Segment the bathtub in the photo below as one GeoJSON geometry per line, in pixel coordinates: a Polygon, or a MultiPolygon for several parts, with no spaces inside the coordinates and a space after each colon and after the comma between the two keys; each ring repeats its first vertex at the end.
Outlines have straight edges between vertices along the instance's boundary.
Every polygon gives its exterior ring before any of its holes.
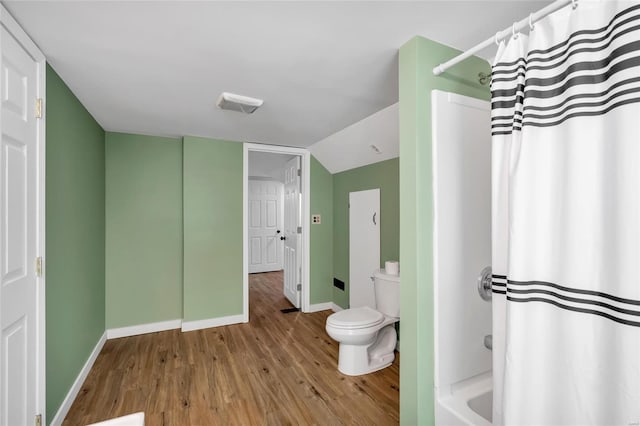
{"type": "Polygon", "coordinates": [[[437,398],[435,410],[436,425],[441,426],[460,426],[464,425],[483,426],[492,426],[492,375],[489,373],[484,375],[461,382],[452,386],[450,392],[444,393],[437,398]]]}

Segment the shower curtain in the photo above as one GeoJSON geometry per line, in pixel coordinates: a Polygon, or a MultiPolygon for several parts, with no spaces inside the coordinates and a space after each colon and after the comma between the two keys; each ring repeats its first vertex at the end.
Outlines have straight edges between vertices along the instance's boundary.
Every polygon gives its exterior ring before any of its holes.
{"type": "Polygon", "coordinates": [[[527,38],[523,33],[500,45],[492,71],[493,290],[494,425],[640,425],[640,5],[636,2],[580,0],[576,9],[570,5],[537,22],[527,38]]]}

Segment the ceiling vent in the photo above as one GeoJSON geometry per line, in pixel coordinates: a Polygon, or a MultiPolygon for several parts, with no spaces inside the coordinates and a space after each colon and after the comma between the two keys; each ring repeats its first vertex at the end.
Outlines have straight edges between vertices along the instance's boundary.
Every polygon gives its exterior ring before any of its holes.
{"type": "Polygon", "coordinates": [[[222,109],[240,112],[247,114],[252,114],[263,104],[263,100],[239,95],[226,92],[223,92],[218,99],[217,106],[222,109]]]}

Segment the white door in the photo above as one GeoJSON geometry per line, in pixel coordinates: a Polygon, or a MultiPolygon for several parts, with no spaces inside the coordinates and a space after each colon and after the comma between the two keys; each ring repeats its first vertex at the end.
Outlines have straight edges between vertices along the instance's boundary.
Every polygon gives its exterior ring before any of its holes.
{"type": "Polygon", "coordinates": [[[282,270],[283,242],[281,238],[283,234],[282,200],[283,184],[277,181],[257,180],[249,180],[248,184],[249,198],[248,202],[249,208],[248,216],[249,236],[249,273],[277,271],[282,270]]]}
{"type": "Polygon", "coordinates": [[[287,298],[296,308],[300,308],[300,291],[298,285],[301,284],[301,259],[300,255],[301,241],[301,220],[300,216],[301,212],[300,174],[300,157],[295,157],[286,164],[285,168],[284,203],[285,207],[284,220],[284,294],[287,298]]]}
{"type": "Polygon", "coordinates": [[[375,307],[375,295],[372,278],[374,271],[380,268],[380,192],[378,188],[365,191],[353,192],[349,194],[349,298],[350,308],[365,306],[375,307]]]}
{"type": "Polygon", "coordinates": [[[0,95],[1,103],[0,122],[1,126],[0,153],[0,261],[1,265],[0,282],[0,424],[5,425],[18,425],[33,424],[37,409],[39,372],[37,355],[39,348],[39,322],[37,315],[39,281],[34,266],[39,247],[39,203],[38,165],[39,159],[39,126],[35,117],[35,105],[38,94],[38,64],[3,26],[0,35],[1,62],[0,66],[1,78],[0,95]]]}

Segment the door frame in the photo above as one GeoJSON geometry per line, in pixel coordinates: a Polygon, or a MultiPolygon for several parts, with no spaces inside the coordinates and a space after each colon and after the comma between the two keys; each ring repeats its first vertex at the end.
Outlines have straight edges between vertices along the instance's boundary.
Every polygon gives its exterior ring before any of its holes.
{"type": "Polygon", "coordinates": [[[42,271],[41,276],[36,278],[36,323],[38,328],[36,346],[36,412],[41,415],[43,424],[47,424],[46,413],[46,349],[45,282],[46,263],[45,242],[45,223],[46,175],[45,171],[46,155],[45,127],[46,115],[46,58],[37,46],[7,10],[4,5],[0,4],[0,23],[16,40],[22,47],[34,60],[37,64],[36,91],[36,97],[42,99],[42,118],[36,121],[38,126],[37,135],[38,139],[37,158],[37,226],[37,250],[38,256],[42,257],[42,271]]]}
{"type": "Polygon", "coordinates": [[[243,322],[249,322],[248,262],[248,201],[249,151],[301,156],[302,173],[301,180],[302,202],[302,210],[301,214],[302,220],[302,270],[301,279],[302,283],[301,296],[301,312],[308,312],[310,305],[310,183],[310,153],[307,149],[301,148],[251,143],[243,143],[243,150],[243,322]]]}

